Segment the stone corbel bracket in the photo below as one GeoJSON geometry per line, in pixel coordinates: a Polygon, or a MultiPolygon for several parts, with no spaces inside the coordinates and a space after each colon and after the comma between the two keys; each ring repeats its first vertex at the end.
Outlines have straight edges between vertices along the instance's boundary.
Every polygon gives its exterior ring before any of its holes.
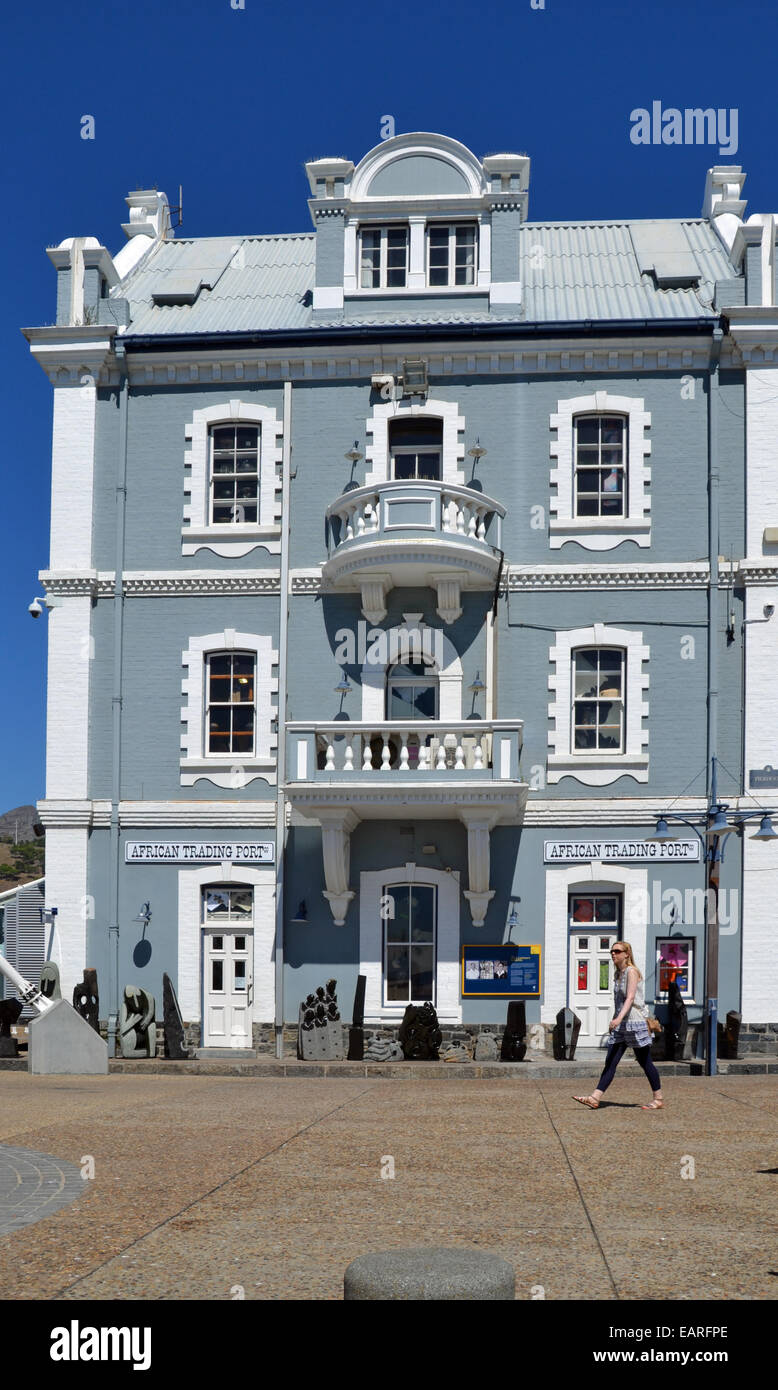
{"type": "Polygon", "coordinates": [[[323,893],[330,906],[335,925],[344,925],[348,908],[355,894],[349,887],[350,861],[350,834],[359,822],[359,818],[351,809],[321,809],[317,814],[321,824],[324,873],[327,886],[323,893]]]}

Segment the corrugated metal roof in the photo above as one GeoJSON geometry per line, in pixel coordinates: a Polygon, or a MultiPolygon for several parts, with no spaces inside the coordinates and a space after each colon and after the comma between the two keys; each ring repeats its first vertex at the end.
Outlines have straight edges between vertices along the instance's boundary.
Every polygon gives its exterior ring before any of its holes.
{"type": "Polygon", "coordinates": [[[703,221],[668,223],[682,231],[692,262],[697,266],[700,278],[698,287],[659,289],[653,275],[640,271],[629,227],[642,224],[525,224],[520,235],[520,272],[524,316],[527,321],[565,321],[585,319],[652,318],[696,318],[711,312],[715,280],[733,277],[735,273],[711,224],[703,221]]]}
{"type": "Polygon", "coordinates": [[[262,331],[305,327],[311,320],[311,310],[305,299],[314,285],[315,233],[298,235],[249,238],[206,238],[195,241],[164,241],[118,290],[130,300],[131,333],[149,334],[205,333],[223,331],[262,331]],[[201,269],[204,282],[215,269],[213,289],[202,288],[192,305],[154,305],[152,295],[165,291],[166,282],[176,283],[183,277],[195,276],[201,269]]]}
{"type": "Polygon", "coordinates": [[[424,313],[403,313],[401,300],[390,318],[366,304],[364,313],[355,315],[353,304],[348,320],[336,312],[314,317],[311,305],[315,259],[315,234],[166,241],[156,248],[114,293],[129,299],[131,312],[130,334],[157,335],[233,332],[293,331],[311,327],[380,327],[469,325],[482,326],[513,319],[528,323],[629,319],[696,319],[711,314],[715,280],[732,278],[736,274],[712,226],[704,220],[668,221],[668,244],[684,250],[684,265],[699,270],[699,284],[690,287],[660,288],[654,273],[641,271],[630,230],[646,223],[527,223],[521,228],[516,276],[522,283],[522,305],[493,314],[437,306],[424,313]],[[204,282],[192,304],[155,304],[153,296],[198,277],[204,282]]]}

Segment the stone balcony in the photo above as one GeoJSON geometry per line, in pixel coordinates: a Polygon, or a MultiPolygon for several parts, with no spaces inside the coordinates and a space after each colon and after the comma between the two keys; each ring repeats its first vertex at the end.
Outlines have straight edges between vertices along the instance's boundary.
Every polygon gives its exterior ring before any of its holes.
{"type": "Polygon", "coordinates": [[[336,924],[342,924],[354,894],[349,885],[349,842],[351,832],[362,819],[458,819],[467,827],[469,886],[464,893],[469,902],[474,926],[482,926],[493,892],[490,888],[490,832],[496,824],[521,825],[528,791],[519,770],[523,724],[522,720],[405,721],[335,721],[287,723],[287,797],[297,813],[321,825],[326,891],[336,924]]]}
{"type": "Polygon", "coordinates": [[[384,482],[347,491],[327,511],[329,547],[322,579],[336,591],[361,591],[364,616],[372,623],[380,623],[386,615],[385,596],[394,587],[433,587],[438,594],[437,613],[446,624],[455,621],[462,613],[460,597],[463,590],[492,590],[497,580],[502,556],[501,531],[505,510],[500,503],[474,489],[442,482],[409,480],[384,482]]]}

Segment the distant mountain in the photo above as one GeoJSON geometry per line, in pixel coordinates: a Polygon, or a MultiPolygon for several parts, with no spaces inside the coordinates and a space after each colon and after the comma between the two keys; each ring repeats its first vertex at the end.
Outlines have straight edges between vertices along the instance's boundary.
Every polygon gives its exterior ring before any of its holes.
{"type": "Polygon", "coordinates": [[[17,839],[19,843],[36,839],[32,826],[39,823],[39,816],[36,807],[28,805],[18,807],[0,815],[0,838],[10,837],[12,840],[17,839]]]}

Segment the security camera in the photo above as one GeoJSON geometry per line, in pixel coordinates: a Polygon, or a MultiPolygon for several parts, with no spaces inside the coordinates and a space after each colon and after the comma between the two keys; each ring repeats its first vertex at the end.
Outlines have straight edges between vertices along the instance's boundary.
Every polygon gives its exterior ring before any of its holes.
{"type": "Polygon", "coordinates": [[[764,606],[763,611],[765,619],[768,619],[772,617],[775,611],[774,605],[769,604],[764,606]]]}
{"type": "Polygon", "coordinates": [[[37,619],[43,611],[42,605],[38,599],[34,599],[27,609],[32,618],[37,619]]]}

